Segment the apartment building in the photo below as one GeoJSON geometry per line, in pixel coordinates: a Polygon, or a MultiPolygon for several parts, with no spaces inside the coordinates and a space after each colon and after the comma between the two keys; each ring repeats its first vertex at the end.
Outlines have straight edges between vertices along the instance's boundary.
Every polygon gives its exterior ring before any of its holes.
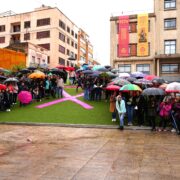
{"type": "Polygon", "coordinates": [[[80,64],[81,61],[81,63],[94,64],[93,55],[93,47],[91,43],[90,42],[89,37],[87,33],[81,29],[80,29],[78,33],[78,48],[79,46],[78,51],[78,62],[76,63],[80,64]]]}
{"type": "Polygon", "coordinates": [[[180,1],[178,0],[155,0],[154,2],[154,6],[156,17],[156,32],[155,37],[156,41],[155,54],[155,66],[156,74],[163,77],[167,80],[172,81],[180,81],[180,1]]]}
{"type": "MultiPolygon", "coordinates": [[[[33,11],[20,14],[1,16],[0,19],[0,48],[3,48],[15,43],[19,43],[30,42],[36,45],[38,45],[48,50],[48,61],[49,67],[55,67],[59,64],[66,65],[72,65],[72,57],[77,61],[78,53],[78,36],[79,28],[64,14],[57,8],[53,8],[48,6],[43,6],[38,8],[33,11]]],[[[34,62],[34,57],[32,57],[32,62],[34,62]]]]}
{"type": "Polygon", "coordinates": [[[129,25],[128,35],[129,39],[128,50],[128,56],[121,56],[118,51],[119,47],[119,21],[120,23],[119,17],[111,17],[110,20],[111,31],[110,34],[110,63],[113,67],[118,68],[120,73],[122,72],[126,72],[130,73],[135,71],[139,71],[143,72],[147,74],[153,74],[164,77],[167,81],[180,81],[180,25],[178,22],[178,17],[180,17],[180,1],[174,0],[154,0],[154,13],[148,13],[148,35],[147,39],[148,47],[148,54],[144,55],[139,55],[138,52],[139,35],[138,30],[138,14],[133,15],[129,15],[129,25]]]}

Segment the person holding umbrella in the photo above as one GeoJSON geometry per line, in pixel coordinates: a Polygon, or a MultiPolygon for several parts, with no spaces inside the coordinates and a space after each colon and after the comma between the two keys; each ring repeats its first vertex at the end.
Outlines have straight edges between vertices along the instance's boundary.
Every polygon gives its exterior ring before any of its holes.
{"type": "Polygon", "coordinates": [[[123,100],[121,95],[118,95],[116,98],[116,108],[119,116],[120,122],[120,130],[123,130],[124,128],[124,116],[126,112],[126,110],[125,101],[123,100]]]}
{"type": "Polygon", "coordinates": [[[151,123],[152,128],[151,131],[156,131],[156,121],[155,123],[156,117],[156,108],[157,110],[156,104],[155,97],[151,95],[150,97],[149,95],[148,109],[148,113],[147,111],[149,120],[151,123]]]}

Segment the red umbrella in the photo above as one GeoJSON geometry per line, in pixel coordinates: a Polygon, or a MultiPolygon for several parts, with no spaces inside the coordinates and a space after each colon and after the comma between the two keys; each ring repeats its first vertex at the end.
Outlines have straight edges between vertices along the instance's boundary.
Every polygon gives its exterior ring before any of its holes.
{"type": "Polygon", "coordinates": [[[73,67],[65,67],[65,70],[70,71],[74,71],[76,69],[73,67]]]}
{"type": "Polygon", "coordinates": [[[18,95],[18,99],[21,103],[25,104],[29,104],[32,100],[32,94],[28,91],[21,91],[18,95]]]}
{"type": "Polygon", "coordinates": [[[67,67],[63,65],[59,65],[57,66],[56,67],[56,68],[61,69],[63,69],[67,67]]]}
{"type": "Polygon", "coordinates": [[[116,85],[108,85],[106,88],[106,90],[113,91],[118,91],[120,87],[116,85]]]}
{"type": "Polygon", "coordinates": [[[147,80],[152,80],[158,76],[152,75],[147,75],[143,78],[147,80]]]}
{"type": "Polygon", "coordinates": [[[6,85],[2,84],[0,84],[0,90],[6,90],[6,85]]]}

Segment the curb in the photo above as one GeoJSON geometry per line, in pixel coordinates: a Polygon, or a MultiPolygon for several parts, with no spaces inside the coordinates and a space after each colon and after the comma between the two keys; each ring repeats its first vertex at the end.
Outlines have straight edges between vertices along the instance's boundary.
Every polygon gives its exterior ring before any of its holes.
{"type": "MultiPolygon", "coordinates": [[[[119,129],[119,125],[97,125],[91,124],[93,125],[87,124],[71,124],[55,123],[35,123],[19,122],[0,122],[0,125],[14,125],[31,126],[44,126],[65,127],[82,128],[89,128],[106,129],[119,129]]],[[[125,126],[124,129],[127,130],[149,130],[151,129],[150,127],[140,126],[142,127],[136,126],[125,126]]]]}

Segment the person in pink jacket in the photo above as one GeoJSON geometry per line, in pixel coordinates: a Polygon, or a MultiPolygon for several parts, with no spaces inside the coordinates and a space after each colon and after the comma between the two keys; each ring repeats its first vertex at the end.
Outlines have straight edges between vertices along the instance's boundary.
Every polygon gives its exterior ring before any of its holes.
{"type": "Polygon", "coordinates": [[[160,129],[159,127],[159,131],[166,131],[167,120],[168,122],[170,115],[170,114],[172,107],[172,105],[170,97],[165,97],[163,101],[164,102],[161,102],[160,106],[160,110],[159,114],[161,118],[159,125],[160,129]]]}

